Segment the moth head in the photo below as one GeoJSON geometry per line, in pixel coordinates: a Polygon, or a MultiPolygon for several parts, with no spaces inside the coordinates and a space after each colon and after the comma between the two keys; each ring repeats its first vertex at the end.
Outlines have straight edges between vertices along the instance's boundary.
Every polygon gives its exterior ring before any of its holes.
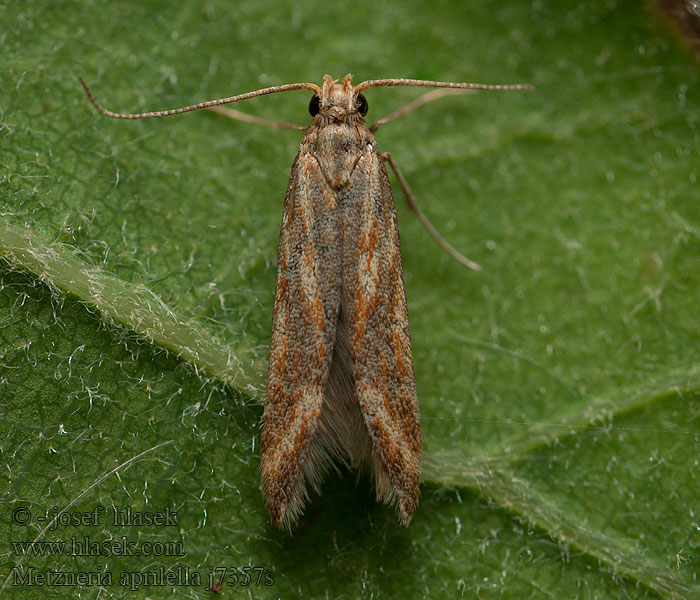
{"type": "Polygon", "coordinates": [[[342,80],[342,84],[337,84],[337,80],[333,80],[331,76],[325,75],[320,93],[315,93],[312,97],[309,104],[309,111],[314,120],[314,124],[327,124],[337,122],[364,122],[364,117],[368,111],[368,102],[363,94],[354,92],[352,84],[352,75],[346,75],[342,80]]]}

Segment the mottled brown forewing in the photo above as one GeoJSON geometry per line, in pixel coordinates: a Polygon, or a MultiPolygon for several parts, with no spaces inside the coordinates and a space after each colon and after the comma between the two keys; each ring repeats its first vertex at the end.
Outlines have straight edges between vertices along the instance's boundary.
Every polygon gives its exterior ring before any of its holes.
{"type": "Polygon", "coordinates": [[[329,369],[341,294],[341,229],[335,195],[326,183],[305,136],[295,160],[285,200],[280,236],[277,275],[266,402],[264,410],[261,449],[262,488],[267,500],[272,521],[278,526],[291,526],[301,511],[306,494],[302,470],[307,458],[310,443],[316,434],[323,401],[323,392],[329,369]]]}
{"type": "Polygon", "coordinates": [[[422,437],[415,384],[396,212],[387,174],[371,133],[365,129],[364,134],[367,138],[366,150],[355,166],[343,203],[343,226],[346,243],[343,248],[342,268],[349,326],[350,349],[355,393],[373,446],[377,492],[386,502],[396,498],[402,521],[407,524],[413,514],[418,495],[422,437]],[[388,475],[389,485],[381,484],[382,467],[388,475]]]}

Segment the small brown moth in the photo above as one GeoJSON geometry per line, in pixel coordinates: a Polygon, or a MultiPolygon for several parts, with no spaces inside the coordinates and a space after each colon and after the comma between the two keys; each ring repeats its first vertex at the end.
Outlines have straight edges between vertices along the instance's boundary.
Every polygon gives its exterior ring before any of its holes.
{"type": "Polygon", "coordinates": [[[368,80],[353,87],[351,74],[340,82],[325,74],[322,86],[308,83],[287,84],[177,109],[137,114],[112,113],[94,100],[84,81],[80,80],[91,102],[101,113],[114,118],[132,119],[165,116],[236,102],[265,94],[302,89],[314,92],[308,108],[313,119],[309,128],[287,123],[271,122],[221,108],[232,118],[306,131],[293,164],[285,201],[280,238],[267,389],[261,444],[262,489],[273,524],[290,529],[297,522],[308,497],[308,485],[318,491],[325,473],[338,462],[357,470],[369,467],[379,501],[397,505],[400,521],[407,526],[418,502],[422,436],[414,375],[396,213],[385,163],[394,170],[408,203],[436,241],[454,257],[473,269],[481,268],[454,250],[424,217],[403,176],[388,153],[379,153],[373,132],[383,124],[449,91],[436,89],[369,127],[364,126],[368,103],[361,91],[379,86],[419,86],[460,89],[499,90],[532,89],[526,85],[493,85],[401,79],[368,80]]]}

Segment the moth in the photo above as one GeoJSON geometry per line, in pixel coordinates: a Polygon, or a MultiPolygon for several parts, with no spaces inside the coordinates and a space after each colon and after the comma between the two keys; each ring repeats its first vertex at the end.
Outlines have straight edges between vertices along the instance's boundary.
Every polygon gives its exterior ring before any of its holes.
{"type": "Polygon", "coordinates": [[[339,82],[326,74],[320,86],[309,83],[287,84],[171,110],[134,114],[110,112],[96,102],[84,81],[80,80],[90,101],[102,113],[112,118],[133,119],[174,115],[202,108],[213,108],[262,95],[302,89],[313,92],[308,108],[313,120],[308,127],[259,119],[225,109],[230,117],[305,132],[292,167],[284,205],[280,235],[269,366],[261,442],[261,486],[273,524],[292,530],[302,513],[311,488],[318,492],[326,472],[342,463],[359,472],[369,469],[378,500],[396,506],[400,522],[407,526],[418,503],[422,434],[416,391],[396,211],[385,163],[393,169],[411,209],[439,244],[454,257],[473,269],[481,268],[458,253],[438,233],[421,212],[407,182],[389,154],[378,150],[373,133],[383,124],[454,89],[505,90],[532,89],[527,85],[494,85],[402,79],[368,80],[353,87],[351,74],[339,82]],[[364,123],[369,104],[362,91],[379,86],[441,87],[368,127],[364,123]]]}

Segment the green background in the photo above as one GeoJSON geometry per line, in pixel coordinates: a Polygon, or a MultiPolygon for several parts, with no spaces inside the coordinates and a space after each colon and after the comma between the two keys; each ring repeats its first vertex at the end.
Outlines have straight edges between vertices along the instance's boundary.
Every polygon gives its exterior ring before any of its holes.
{"type": "MultiPolygon", "coordinates": [[[[699,290],[700,250],[698,67],[661,19],[637,2],[362,2],[13,2],[0,6],[0,256],[0,555],[1,597],[166,598],[205,598],[209,568],[255,566],[274,573],[274,586],[224,586],[224,597],[283,598],[691,598],[700,596],[699,452],[700,448],[699,290]],[[319,83],[325,72],[340,78],[350,71],[361,80],[388,77],[535,84],[535,92],[477,93],[440,99],[380,129],[376,138],[402,168],[429,219],[454,246],[485,269],[472,273],[441,251],[407,209],[396,185],[417,384],[426,441],[421,502],[409,528],[400,527],[392,510],[376,503],[367,481],[348,473],[330,477],[306,508],[303,523],[291,537],[269,525],[259,488],[259,432],[275,276],[276,242],[288,174],[301,134],[237,122],[206,112],[148,121],[113,121],[96,114],[77,84],[80,73],[108,109],[129,111],[157,110],[299,80],[319,83]],[[17,565],[38,571],[145,573],[189,567],[206,576],[201,585],[140,587],[18,588],[7,575],[17,565]],[[72,537],[182,543],[184,557],[21,557],[10,542],[68,540],[72,537]],[[178,511],[178,527],[65,526],[42,532],[55,511],[83,512],[99,506],[178,511]],[[31,511],[30,525],[12,524],[17,507],[31,511]]],[[[236,105],[252,115],[307,124],[308,92],[291,92],[236,105]]],[[[421,94],[419,89],[369,89],[370,120],[381,117],[421,94]]]]}

